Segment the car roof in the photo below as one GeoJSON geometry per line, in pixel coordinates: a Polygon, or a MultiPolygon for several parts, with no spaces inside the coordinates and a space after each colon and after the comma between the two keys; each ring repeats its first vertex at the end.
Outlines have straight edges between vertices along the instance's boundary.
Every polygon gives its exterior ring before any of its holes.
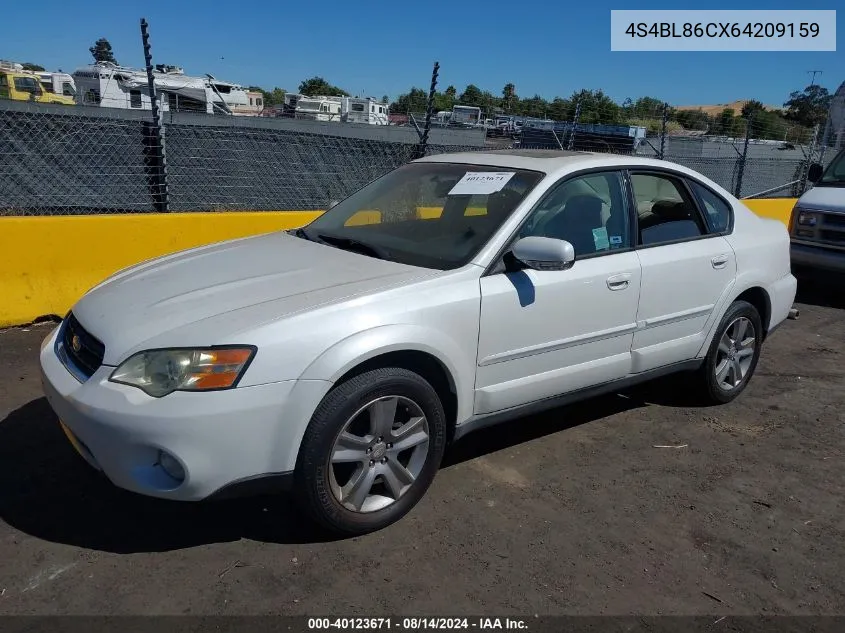
{"type": "Polygon", "coordinates": [[[668,168],[683,172],[688,171],[683,167],[673,163],[645,157],[581,151],[514,149],[513,150],[475,151],[437,154],[418,159],[413,162],[443,162],[480,165],[537,171],[548,174],[579,169],[606,166],[639,166],[668,168]]]}

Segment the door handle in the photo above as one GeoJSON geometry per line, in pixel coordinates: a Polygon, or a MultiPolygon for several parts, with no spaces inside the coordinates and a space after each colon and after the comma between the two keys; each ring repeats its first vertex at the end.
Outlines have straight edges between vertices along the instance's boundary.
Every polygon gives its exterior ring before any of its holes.
{"type": "Polygon", "coordinates": [[[711,263],[714,269],[721,269],[725,267],[728,261],[728,255],[724,254],[713,257],[711,260],[711,263]]]}
{"type": "Polygon", "coordinates": [[[607,285],[609,289],[615,291],[624,289],[628,287],[631,274],[629,273],[625,273],[612,276],[607,279],[607,285]]]}

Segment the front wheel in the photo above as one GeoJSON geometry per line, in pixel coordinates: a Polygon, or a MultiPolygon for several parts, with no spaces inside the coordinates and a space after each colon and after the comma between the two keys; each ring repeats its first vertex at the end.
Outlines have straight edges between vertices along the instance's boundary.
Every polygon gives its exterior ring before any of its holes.
{"type": "Polygon", "coordinates": [[[401,368],[382,368],[363,373],[337,385],[323,400],[313,415],[302,441],[295,474],[295,490],[303,507],[317,523],[335,533],[347,535],[363,534],[383,528],[398,520],[413,508],[428,489],[438,469],[445,449],[447,424],[442,404],[434,388],[418,374],[401,368]]]}
{"type": "Polygon", "coordinates": [[[699,373],[704,395],[710,402],[718,404],[728,403],[738,397],[746,387],[756,368],[760,355],[763,337],[763,328],[761,318],[756,308],[746,301],[735,301],[728,309],[717,329],[707,355],[699,373]]]}

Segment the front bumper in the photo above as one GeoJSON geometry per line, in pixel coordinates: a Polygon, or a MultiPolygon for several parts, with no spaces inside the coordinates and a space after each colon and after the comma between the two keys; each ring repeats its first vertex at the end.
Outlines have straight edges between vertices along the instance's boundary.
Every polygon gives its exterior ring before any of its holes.
{"type": "Polygon", "coordinates": [[[102,366],[84,383],[73,376],[57,357],[54,346],[58,328],[44,340],[40,354],[42,383],[46,397],[82,456],[117,486],[140,494],[177,500],[201,500],[234,489],[238,484],[293,471],[301,439],[313,411],[330,385],[322,381],[286,381],[205,393],[175,392],[162,398],[153,398],[136,388],[107,381],[113,367],[102,366]],[[169,476],[159,463],[159,450],[164,450],[179,462],[186,474],[181,482],[169,476]]]}
{"type": "Polygon", "coordinates": [[[841,251],[827,248],[820,246],[812,246],[804,244],[792,242],[790,248],[791,264],[797,268],[810,268],[845,273],[845,251],[841,251]]]}

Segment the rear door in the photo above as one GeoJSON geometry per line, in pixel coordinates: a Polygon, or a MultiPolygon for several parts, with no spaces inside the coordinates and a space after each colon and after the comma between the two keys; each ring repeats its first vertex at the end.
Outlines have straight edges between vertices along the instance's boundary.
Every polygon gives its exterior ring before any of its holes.
{"type": "Polygon", "coordinates": [[[730,206],[715,193],[675,172],[630,170],[629,181],[637,214],[637,253],[641,264],[642,276],[636,330],[632,346],[632,371],[636,373],[695,358],[702,345],[715,310],[732,287],[736,277],[736,256],[723,234],[730,230],[730,206]],[[720,213],[722,204],[728,207],[726,219],[720,213]],[[705,192],[708,196],[709,208],[702,202],[705,192]]]}

